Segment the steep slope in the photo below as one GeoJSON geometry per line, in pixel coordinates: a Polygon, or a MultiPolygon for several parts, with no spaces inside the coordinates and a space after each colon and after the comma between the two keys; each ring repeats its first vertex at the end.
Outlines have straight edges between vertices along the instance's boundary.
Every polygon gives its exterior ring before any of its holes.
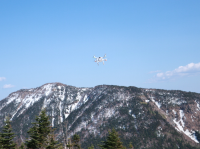
{"type": "Polygon", "coordinates": [[[39,114],[42,108],[46,108],[51,119],[51,124],[54,128],[54,124],[58,125],[63,122],[63,119],[67,118],[71,111],[72,111],[79,107],[86,102],[87,98],[87,92],[91,90],[87,88],[78,88],[70,86],[65,85],[60,83],[52,83],[50,84],[46,84],[40,87],[33,89],[26,89],[20,90],[11,94],[5,99],[0,101],[0,127],[2,127],[5,116],[9,116],[13,122],[13,127],[21,138],[23,141],[27,136],[27,132],[28,128],[32,125],[30,124],[35,121],[35,117],[39,114]]]}
{"type": "Polygon", "coordinates": [[[129,142],[133,143],[135,148],[191,148],[191,146],[199,146],[199,132],[200,128],[199,122],[200,106],[200,94],[180,91],[171,91],[151,89],[144,89],[133,87],[127,87],[106,85],[102,85],[91,88],[77,88],[72,86],[68,86],[60,83],[50,83],[34,89],[24,90],[20,90],[11,94],[5,99],[0,101],[0,127],[2,127],[5,116],[10,116],[13,124],[13,128],[18,137],[16,138],[20,141],[24,141],[28,136],[26,132],[31,127],[31,123],[35,121],[35,116],[38,115],[42,108],[46,108],[47,113],[50,117],[51,125],[56,128],[57,138],[62,141],[66,138],[70,138],[73,134],[77,133],[81,136],[82,146],[83,148],[87,148],[90,144],[94,144],[96,148],[100,141],[105,140],[108,130],[114,128],[120,133],[121,139],[126,147],[129,142]]]}

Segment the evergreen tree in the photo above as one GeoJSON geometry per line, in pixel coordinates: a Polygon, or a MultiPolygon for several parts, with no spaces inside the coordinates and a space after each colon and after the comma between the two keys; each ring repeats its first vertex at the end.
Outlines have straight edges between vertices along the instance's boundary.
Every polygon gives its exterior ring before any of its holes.
{"type": "Polygon", "coordinates": [[[50,138],[50,140],[49,145],[45,148],[48,149],[55,149],[56,147],[57,141],[56,141],[52,138],[50,138]]]}
{"type": "Polygon", "coordinates": [[[134,149],[134,148],[131,142],[130,141],[128,148],[129,149],[134,149]]]}
{"type": "Polygon", "coordinates": [[[22,143],[20,147],[18,148],[21,149],[25,149],[25,147],[23,143],[22,143]]]}
{"type": "Polygon", "coordinates": [[[49,117],[46,115],[45,110],[42,110],[40,115],[36,117],[36,122],[31,124],[35,125],[33,127],[29,129],[28,133],[30,136],[30,140],[26,141],[26,146],[29,148],[35,149],[39,148],[46,147],[48,143],[47,141],[47,137],[50,133],[51,130],[50,125],[49,117]]]}
{"type": "Polygon", "coordinates": [[[71,139],[68,139],[68,144],[66,146],[69,148],[67,149],[72,149],[73,146],[71,142],[71,139]]]}
{"type": "Polygon", "coordinates": [[[29,129],[28,133],[30,134],[30,140],[26,141],[26,143],[25,143],[28,148],[39,148],[40,147],[39,136],[38,131],[38,127],[36,123],[32,123],[35,125],[33,127],[29,129]]]}
{"type": "Polygon", "coordinates": [[[74,148],[75,149],[80,149],[81,148],[80,145],[80,139],[79,135],[75,134],[72,138],[72,144],[74,148]]]}
{"type": "Polygon", "coordinates": [[[94,149],[94,146],[92,144],[89,148],[88,146],[88,149],[94,149]]]}
{"type": "Polygon", "coordinates": [[[62,145],[57,143],[59,142],[54,139],[54,137],[53,130],[52,133],[49,135],[48,144],[46,148],[47,149],[54,149],[62,147],[60,146],[62,145]]]}
{"type": "MultiPolygon", "coordinates": [[[[0,149],[4,148],[3,147],[1,143],[1,141],[0,142],[0,149]]],[[[1,136],[0,135],[0,140],[1,140],[1,136]]]]}
{"type": "Polygon", "coordinates": [[[12,133],[11,123],[9,118],[7,117],[5,122],[5,126],[3,128],[2,133],[0,133],[0,148],[7,149],[14,149],[16,145],[13,141],[12,141],[14,137],[14,133],[12,133]]]}
{"type": "Polygon", "coordinates": [[[123,145],[122,147],[122,142],[121,142],[119,137],[118,134],[115,129],[112,129],[111,133],[110,131],[106,141],[103,141],[104,144],[99,146],[102,148],[103,149],[124,149],[123,145]]]}

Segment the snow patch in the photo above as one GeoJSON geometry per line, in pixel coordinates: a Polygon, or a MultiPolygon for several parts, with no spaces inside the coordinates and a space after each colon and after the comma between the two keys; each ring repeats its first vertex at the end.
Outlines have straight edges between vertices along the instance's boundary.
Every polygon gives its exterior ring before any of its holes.
{"type": "Polygon", "coordinates": [[[80,101],[81,97],[80,92],[78,92],[76,98],[76,100],[80,101]]]}
{"type": "Polygon", "coordinates": [[[200,106],[198,102],[196,102],[196,99],[195,101],[197,104],[197,110],[200,111],[200,106]]]}
{"type": "Polygon", "coordinates": [[[113,109],[105,109],[104,117],[108,118],[113,116],[115,112],[115,110],[113,109]]]}
{"type": "Polygon", "coordinates": [[[179,110],[180,114],[180,118],[181,116],[180,121],[183,127],[185,126],[185,124],[183,120],[184,116],[184,114],[183,110],[179,110]]]}
{"type": "Polygon", "coordinates": [[[14,114],[13,114],[11,119],[9,120],[13,121],[12,120],[18,111],[18,108],[14,114]]]}
{"type": "Polygon", "coordinates": [[[132,116],[133,118],[137,118],[136,117],[133,113],[132,116]]]}
{"type": "Polygon", "coordinates": [[[16,100],[19,95],[16,93],[14,93],[10,96],[12,97],[9,97],[7,102],[0,108],[0,111],[2,109],[9,104],[15,100],[16,100]]]}
{"type": "Polygon", "coordinates": [[[83,88],[80,90],[85,91],[89,88],[83,88]]]}
{"type": "Polygon", "coordinates": [[[48,105],[49,105],[51,100],[49,99],[44,98],[46,99],[44,100],[42,109],[46,108],[47,106],[48,105]]]}
{"type": "Polygon", "coordinates": [[[196,137],[194,133],[196,132],[192,131],[191,132],[187,129],[184,133],[197,143],[199,143],[199,142],[196,137]]]}
{"type": "Polygon", "coordinates": [[[71,105],[71,112],[75,110],[77,108],[78,102],[77,102],[71,105]]]}
{"type": "Polygon", "coordinates": [[[65,115],[65,119],[70,115],[67,113],[63,114],[65,115]]]}
{"type": "Polygon", "coordinates": [[[54,122],[55,118],[52,118],[52,127],[54,127],[54,122]]]}
{"type": "Polygon", "coordinates": [[[156,131],[157,137],[161,137],[164,136],[162,132],[160,131],[162,131],[162,127],[160,125],[157,129],[159,130],[156,131]]]}
{"type": "Polygon", "coordinates": [[[173,98],[175,97],[171,98],[170,97],[168,104],[173,103],[171,104],[181,105],[183,103],[188,103],[184,100],[182,100],[178,98],[173,98]]]}
{"type": "Polygon", "coordinates": [[[44,90],[45,88],[45,95],[48,96],[51,92],[53,84],[46,84],[48,85],[44,85],[43,88],[44,90]]]}
{"type": "Polygon", "coordinates": [[[173,110],[174,115],[176,115],[176,112],[173,108],[172,112],[173,110]]]}
{"type": "Polygon", "coordinates": [[[194,133],[192,130],[191,133],[188,129],[184,130],[185,123],[183,121],[184,114],[183,110],[179,110],[180,114],[180,119],[177,123],[176,118],[173,120],[176,125],[175,129],[176,128],[179,132],[182,132],[192,139],[194,141],[197,143],[199,143],[195,136],[194,137],[194,133]],[[180,124],[181,122],[181,126],[180,124]]]}
{"type": "Polygon", "coordinates": [[[87,95],[85,95],[83,100],[85,104],[88,100],[88,99],[87,95]]]}
{"type": "Polygon", "coordinates": [[[36,98],[34,95],[27,95],[24,99],[24,101],[23,101],[26,108],[27,108],[31,105],[32,105],[39,100],[42,96],[40,93],[36,98]]]}
{"type": "Polygon", "coordinates": [[[65,98],[65,87],[63,85],[64,90],[62,92],[61,88],[62,90],[61,86],[58,86],[59,90],[59,98],[63,101],[65,98]]]}
{"type": "Polygon", "coordinates": [[[59,115],[60,119],[61,124],[63,122],[62,113],[62,109],[61,102],[59,102],[59,106],[60,116],[59,115]]]}
{"type": "Polygon", "coordinates": [[[154,100],[154,97],[150,97],[152,101],[156,104],[156,105],[160,110],[161,104],[160,103],[154,100]]]}

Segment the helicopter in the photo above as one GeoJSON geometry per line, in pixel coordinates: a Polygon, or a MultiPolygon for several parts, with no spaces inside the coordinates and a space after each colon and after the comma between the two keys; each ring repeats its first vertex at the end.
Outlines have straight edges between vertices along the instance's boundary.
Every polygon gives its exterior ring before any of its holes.
{"type": "Polygon", "coordinates": [[[94,62],[96,62],[99,66],[99,62],[103,62],[104,65],[104,61],[107,61],[107,59],[105,59],[106,55],[105,53],[104,57],[94,57],[96,56],[92,57],[96,59],[95,60],[94,62]]]}

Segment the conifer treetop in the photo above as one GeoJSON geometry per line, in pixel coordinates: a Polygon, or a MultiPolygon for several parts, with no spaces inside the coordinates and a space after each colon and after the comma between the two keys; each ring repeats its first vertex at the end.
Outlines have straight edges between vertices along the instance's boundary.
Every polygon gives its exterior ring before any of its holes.
{"type": "Polygon", "coordinates": [[[14,149],[16,145],[17,144],[13,142],[13,140],[14,136],[15,137],[13,132],[12,134],[12,131],[10,119],[9,117],[6,117],[5,126],[3,128],[2,133],[0,133],[0,144],[3,149],[14,149]]]}
{"type": "Polygon", "coordinates": [[[99,146],[103,149],[124,149],[124,148],[121,141],[120,140],[119,136],[115,129],[112,129],[111,133],[109,130],[109,134],[106,141],[103,141],[104,144],[99,146]]]}

